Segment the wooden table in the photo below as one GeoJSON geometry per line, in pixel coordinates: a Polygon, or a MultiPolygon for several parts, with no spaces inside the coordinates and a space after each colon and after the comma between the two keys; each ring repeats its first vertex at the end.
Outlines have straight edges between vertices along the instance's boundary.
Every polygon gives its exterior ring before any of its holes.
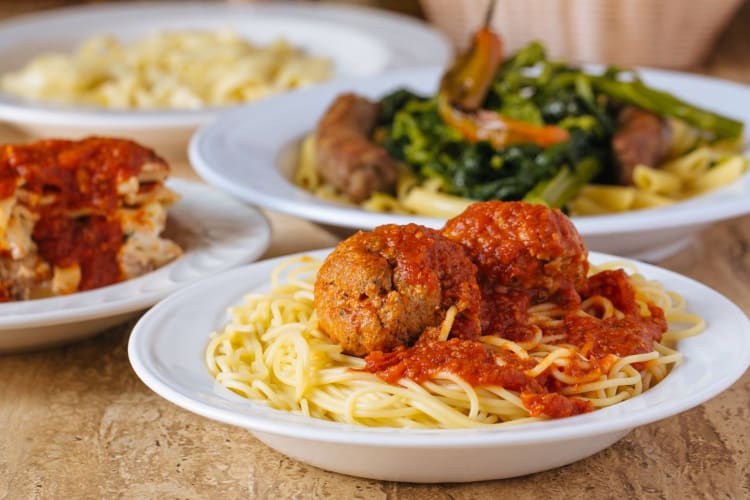
{"type": "MultiPolygon", "coordinates": [[[[75,344],[37,352],[0,356],[0,498],[202,498],[271,497],[328,498],[491,498],[506,495],[511,498],[567,497],[608,498],[748,498],[750,489],[750,372],[725,392],[704,405],[667,420],[636,429],[617,444],[585,460],[555,470],[509,480],[464,484],[416,485],[366,480],[330,473],[292,460],[266,447],[245,431],[191,414],[163,400],[142,384],[129,367],[126,351],[131,322],[75,344]]],[[[693,245],[659,264],[708,284],[739,305],[747,314],[750,310],[750,215],[714,225],[702,233],[693,245]]],[[[750,84],[750,9],[747,5],[725,33],[707,64],[694,70],[750,84]]],[[[330,246],[338,242],[339,236],[312,223],[268,212],[274,232],[266,257],[330,246]]],[[[0,17],[19,12],[18,3],[0,3],[0,17]]],[[[177,175],[194,176],[187,165],[177,165],[177,175]]],[[[7,129],[0,130],[1,141],[14,139],[7,129]]],[[[60,2],[36,2],[42,7],[60,2]]]]}

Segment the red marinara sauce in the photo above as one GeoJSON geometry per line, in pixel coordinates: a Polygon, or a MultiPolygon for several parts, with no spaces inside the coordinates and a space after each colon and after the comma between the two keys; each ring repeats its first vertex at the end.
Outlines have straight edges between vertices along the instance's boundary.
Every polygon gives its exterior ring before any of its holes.
{"type": "MultiPolygon", "coordinates": [[[[443,373],[451,373],[458,376],[474,387],[496,385],[520,393],[522,401],[532,416],[559,418],[592,411],[590,402],[560,394],[563,385],[546,370],[534,378],[526,372],[535,366],[535,362],[520,358],[508,351],[492,351],[480,341],[453,338],[446,341],[418,341],[413,347],[401,347],[390,353],[372,352],[366,358],[365,371],[377,374],[389,383],[395,383],[404,377],[421,383],[443,373]]],[[[575,345],[587,358],[585,362],[573,362],[565,370],[566,374],[587,381],[594,380],[608,371],[618,357],[653,351],[653,342],[659,341],[667,326],[663,311],[654,305],[649,305],[650,316],[641,316],[635,293],[625,271],[602,271],[589,278],[582,290],[582,297],[573,298],[574,291],[569,289],[550,298],[564,311],[562,324],[542,329],[545,335],[565,334],[567,338],[563,342],[575,345]],[[603,319],[579,315],[581,299],[601,294],[611,300],[617,309],[624,313],[623,317],[603,319]]],[[[500,328],[492,327],[493,331],[507,331],[510,338],[524,336],[530,300],[527,295],[518,292],[509,294],[496,304],[505,310],[496,317],[502,323],[500,328]],[[505,300],[514,297],[519,300],[515,306],[513,300],[505,300]]]]}
{"type": "Polygon", "coordinates": [[[478,341],[453,338],[446,341],[421,341],[409,348],[402,347],[390,353],[374,352],[367,355],[365,370],[377,374],[386,381],[393,384],[406,377],[419,383],[432,379],[442,373],[451,373],[458,376],[474,387],[487,386],[500,386],[509,390],[519,392],[531,415],[558,418],[587,412],[593,409],[590,403],[579,399],[566,397],[556,393],[556,380],[544,373],[538,377],[529,376],[525,371],[534,367],[535,361],[521,358],[508,351],[491,352],[485,345],[478,341]]]}
{"type": "Polygon", "coordinates": [[[83,291],[115,283],[121,279],[121,272],[116,258],[124,240],[119,221],[100,215],[96,215],[79,218],[72,218],[62,215],[51,214],[39,219],[34,228],[33,236],[44,259],[60,267],[66,267],[78,263],[81,270],[81,280],[78,288],[83,291]]]}
{"type": "Polygon", "coordinates": [[[5,161],[0,164],[0,201],[9,197],[14,196],[16,188],[20,180],[19,177],[18,172],[8,164],[5,161]]]}
{"type": "Polygon", "coordinates": [[[38,246],[40,255],[51,264],[61,267],[79,264],[81,271],[80,291],[113,283],[122,279],[116,257],[123,243],[122,226],[115,213],[120,206],[119,184],[139,174],[144,164],[153,162],[165,164],[153,151],[129,140],[110,138],[91,137],[78,141],[52,139],[21,145],[7,145],[0,147],[0,198],[13,195],[17,186],[21,185],[28,196],[21,201],[39,217],[35,225],[32,237],[38,246]]]}
{"type": "Polygon", "coordinates": [[[119,196],[117,190],[118,184],[138,174],[146,162],[163,162],[152,150],[143,147],[132,141],[122,139],[91,137],[78,141],[51,139],[20,145],[4,145],[0,151],[0,172],[16,173],[22,180],[23,188],[35,197],[31,204],[38,207],[44,195],[50,195],[52,203],[43,207],[47,211],[89,209],[105,213],[109,213],[118,208],[119,196]]]}
{"type": "Polygon", "coordinates": [[[533,368],[534,362],[521,360],[509,353],[504,366],[499,365],[494,355],[479,341],[452,338],[445,341],[422,341],[409,348],[401,347],[389,353],[373,352],[366,357],[366,370],[377,374],[389,383],[395,383],[402,378],[408,378],[420,383],[430,379],[442,372],[448,372],[458,375],[472,386],[497,385],[516,391],[538,391],[542,388],[537,381],[523,374],[523,369],[533,368]]]}
{"type": "Polygon", "coordinates": [[[571,222],[561,211],[544,206],[519,202],[489,201],[471,205],[461,214],[447,221],[442,232],[447,237],[461,243],[479,270],[479,281],[487,285],[501,285],[534,292],[545,297],[562,288],[573,288],[581,286],[585,281],[588,268],[587,254],[583,240],[571,222]]]}
{"type": "Polygon", "coordinates": [[[625,271],[619,269],[602,271],[590,277],[581,295],[583,299],[594,296],[602,296],[608,298],[616,308],[625,315],[621,318],[598,319],[594,317],[584,317],[571,314],[566,316],[564,329],[568,336],[567,342],[574,344],[586,353],[590,349],[593,356],[600,359],[610,353],[622,357],[630,355],[651,352],[655,342],[660,342],[663,333],[667,330],[667,323],[663,309],[648,303],[648,315],[642,316],[634,290],[625,271]]]}

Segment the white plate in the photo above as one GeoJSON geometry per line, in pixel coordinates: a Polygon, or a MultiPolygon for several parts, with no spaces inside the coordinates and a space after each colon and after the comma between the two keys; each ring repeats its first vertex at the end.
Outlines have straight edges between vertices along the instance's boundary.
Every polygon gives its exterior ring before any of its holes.
{"type": "MultiPolygon", "coordinates": [[[[567,464],[595,453],[617,441],[635,427],[669,417],[705,402],[734,383],[750,365],[750,321],[735,305],[708,287],[674,273],[645,264],[636,264],[643,274],[682,294],[692,310],[706,319],[708,327],[701,335],[680,341],[678,347],[685,357],[662,382],[642,395],[605,409],[574,417],[522,425],[496,430],[436,430],[376,429],[317,420],[272,409],[243,398],[216,384],[203,361],[210,332],[220,329],[228,319],[226,307],[239,304],[244,293],[269,289],[269,274],[279,258],[249,265],[207,280],[173,295],[146,313],[133,329],[129,344],[130,361],[137,374],[152,390],[173,403],[202,416],[248,429],[259,439],[281,452],[299,460],[328,470],[375,479],[417,482],[451,482],[496,479],[527,474],[567,464]]],[[[591,254],[591,262],[598,263],[615,259],[608,255],[591,254]]],[[[322,259],[327,251],[309,253],[322,259]]]]}
{"type": "Polygon", "coordinates": [[[179,288],[238,265],[247,263],[261,256],[270,242],[270,225],[258,210],[243,204],[206,185],[178,179],[169,179],[168,186],[181,195],[182,199],[170,208],[165,235],[177,242],[185,250],[181,257],[165,266],[140,277],[109,286],[59,297],[0,304],[0,352],[35,348],[72,341],[95,333],[124,321],[138,312],[149,307],[179,288]]]}
{"type": "MultiPolygon", "coordinates": [[[[164,2],[152,4],[94,5],[62,9],[18,18],[0,23],[0,73],[20,68],[39,53],[54,51],[70,52],[78,43],[95,35],[111,34],[127,42],[161,30],[206,29],[231,28],[241,36],[258,43],[267,43],[282,37],[314,54],[334,60],[336,77],[350,78],[370,76],[388,69],[447,63],[452,50],[445,38],[426,24],[414,19],[380,10],[338,5],[268,3],[237,5],[215,2],[206,3],[164,2]]],[[[0,117],[33,135],[70,137],[90,134],[127,136],[162,149],[184,148],[194,128],[215,117],[219,108],[196,111],[118,111],[77,106],[68,107],[24,101],[0,92],[0,117]]]]}
{"type": "MultiPolygon", "coordinates": [[[[435,227],[442,226],[444,221],[432,218],[375,213],[320,199],[294,185],[289,179],[295,167],[297,144],[302,137],[311,131],[331,101],[341,92],[354,91],[375,99],[404,85],[423,95],[434,92],[441,73],[439,68],[424,68],[355,81],[334,82],[294,93],[275,97],[225,114],[211,124],[198,131],[191,141],[189,155],[194,168],[207,181],[246,201],[274,210],[332,225],[367,229],[386,223],[405,224],[408,220],[435,227]]],[[[609,215],[573,218],[589,249],[655,261],[675,251],[706,224],[750,212],[750,174],[740,181],[719,191],[665,208],[609,215]]],[[[740,107],[737,103],[750,102],[750,87],[715,79],[667,71],[641,70],[646,82],[713,110],[741,119],[750,129],[750,106],[740,107]]]]}

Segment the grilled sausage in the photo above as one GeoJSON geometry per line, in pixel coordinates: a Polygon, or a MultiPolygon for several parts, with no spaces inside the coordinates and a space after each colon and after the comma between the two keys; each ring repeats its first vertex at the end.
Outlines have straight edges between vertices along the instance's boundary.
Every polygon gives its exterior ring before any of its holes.
{"type": "Polygon", "coordinates": [[[350,197],[355,202],[362,202],[376,192],[393,192],[398,174],[398,163],[381,147],[373,143],[369,137],[375,125],[379,111],[379,104],[354,94],[348,93],[339,96],[327,110],[317,126],[316,135],[316,144],[318,159],[318,171],[322,178],[350,197]]]}
{"type": "Polygon", "coordinates": [[[612,147],[618,163],[619,169],[617,181],[623,185],[631,185],[634,168],[640,164],[656,167],[662,163],[669,152],[671,139],[671,132],[668,122],[661,117],[637,107],[627,106],[621,111],[618,119],[619,125],[618,130],[612,138],[612,147]]]}

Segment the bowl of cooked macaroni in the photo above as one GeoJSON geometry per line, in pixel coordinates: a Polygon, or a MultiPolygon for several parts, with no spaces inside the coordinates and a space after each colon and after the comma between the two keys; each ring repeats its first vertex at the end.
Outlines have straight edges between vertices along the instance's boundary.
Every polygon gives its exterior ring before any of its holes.
{"type": "Polygon", "coordinates": [[[127,136],[158,146],[183,148],[195,128],[210,121],[222,110],[337,78],[354,78],[372,75],[390,67],[417,63],[416,56],[393,47],[405,37],[414,37],[432,62],[444,63],[449,53],[448,45],[439,35],[417,22],[398,16],[339,6],[235,5],[165,3],[139,6],[113,5],[68,8],[0,23],[0,110],[4,120],[33,136],[76,136],[94,133],[127,136]]]}

